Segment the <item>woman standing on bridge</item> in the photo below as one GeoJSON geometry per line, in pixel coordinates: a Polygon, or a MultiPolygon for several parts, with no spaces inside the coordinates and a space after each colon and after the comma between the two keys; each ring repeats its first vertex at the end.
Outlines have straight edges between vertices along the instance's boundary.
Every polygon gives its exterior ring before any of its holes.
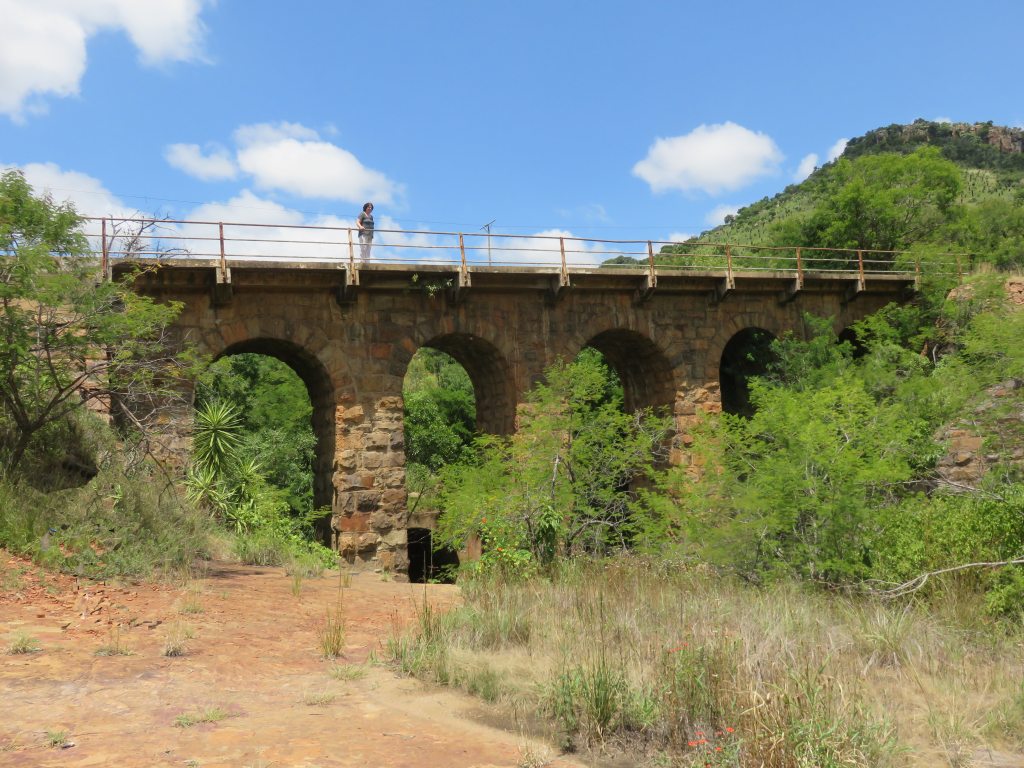
{"type": "Polygon", "coordinates": [[[359,238],[361,245],[361,261],[368,261],[374,232],[374,221],[372,213],[374,207],[371,202],[366,202],[362,208],[362,210],[357,219],[357,226],[359,230],[359,238]]]}

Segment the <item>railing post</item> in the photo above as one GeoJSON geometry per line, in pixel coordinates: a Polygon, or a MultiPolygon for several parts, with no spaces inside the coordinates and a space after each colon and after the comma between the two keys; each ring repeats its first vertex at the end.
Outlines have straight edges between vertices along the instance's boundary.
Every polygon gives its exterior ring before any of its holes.
{"type": "Polygon", "coordinates": [[[863,251],[859,249],[857,250],[858,262],[858,279],[861,290],[863,290],[866,284],[864,267],[863,256],[863,251]]]}
{"type": "Polygon", "coordinates": [[[347,228],[348,240],[348,252],[349,256],[345,279],[345,294],[347,298],[351,299],[351,289],[359,284],[359,272],[356,267],[354,252],[354,247],[351,227],[347,228]]]}
{"type": "Polygon", "coordinates": [[[797,246],[796,251],[797,277],[798,284],[802,286],[803,282],[802,248],[797,246]]]}
{"type": "Polygon", "coordinates": [[[731,249],[731,244],[727,243],[726,246],[727,270],[727,285],[730,289],[735,285],[733,273],[733,269],[731,249]]]}
{"type": "Polygon", "coordinates": [[[107,220],[105,216],[101,221],[101,264],[103,279],[106,280],[110,278],[109,263],[109,255],[107,237],[107,220]]]}
{"type": "Polygon", "coordinates": [[[649,261],[649,267],[648,286],[649,290],[653,290],[656,286],[657,282],[657,278],[655,264],[655,260],[652,241],[647,241],[649,261]]]}
{"type": "Polygon", "coordinates": [[[559,237],[560,257],[561,262],[560,285],[565,286],[569,284],[569,280],[564,241],[564,237],[559,237]]]}
{"type": "Polygon", "coordinates": [[[219,225],[220,266],[223,274],[227,275],[225,242],[224,233],[224,226],[222,222],[219,225]]]}
{"type": "Polygon", "coordinates": [[[467,287],[470,283],[468,267],[466,258],[463,233],[459,233],[460,264],[459,283],[459,287],[467,287]]]}
{"type": "Polygon", "coordinates": [[[958,281],[959,285],[963,283],[963,275],[961,259],[961,255],[957,252],[956,257],[957,267],[958,281]]]}

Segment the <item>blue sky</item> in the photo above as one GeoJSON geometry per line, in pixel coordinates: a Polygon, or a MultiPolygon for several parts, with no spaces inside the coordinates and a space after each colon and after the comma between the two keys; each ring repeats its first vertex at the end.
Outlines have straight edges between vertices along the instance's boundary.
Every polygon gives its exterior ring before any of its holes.
{"type": "Polygon", "coordinates": [[[1024,125],[1024,97],[1019,56],[1024,4],[1016,0],[901,2],[558,2],[322,2],[318,0],[0,0],[0,15],[7,29],[0,57],[0,167],[22,167],[32,183],[94,215],[138,213],[276,223],[351,222],[365,200],[375,201],[379,226],[474,232],[493,219],[495,233],[557,232],[589,237],[665,240],[706,230],[729,211],[781,190],[842,147],[842,140],[883,125],[918,118],[1024,125]]]}

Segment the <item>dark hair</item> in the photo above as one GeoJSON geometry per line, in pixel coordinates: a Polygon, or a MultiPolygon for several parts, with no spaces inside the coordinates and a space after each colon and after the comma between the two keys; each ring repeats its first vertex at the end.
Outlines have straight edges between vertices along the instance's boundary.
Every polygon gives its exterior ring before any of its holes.
{"type": "Polygon", "coordinates": [[[365,212],[368,208],[373,207],[373,206],[372,202],[368,202],[364,204],[362,208],[363,212],[365,212]]]}

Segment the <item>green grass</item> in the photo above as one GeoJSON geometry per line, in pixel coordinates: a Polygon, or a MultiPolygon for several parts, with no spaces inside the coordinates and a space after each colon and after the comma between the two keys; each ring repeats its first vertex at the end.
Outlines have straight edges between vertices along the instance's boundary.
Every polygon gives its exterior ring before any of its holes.
{"type": "Polygon", "coordinates": [[[350,681],[361,679],[365,677],[367,673],[367,669],[364,665],[352,664],[333,664],[327,673],[335,680],[350,681]]]}
{"type": "Polygon", "coordinates": [[[37,652],[41,650],[41,645],[38,639],[23,632],[20,632],[15,634],[8,647],[8,653],[12,655],[29,654],[37,652]]]}
{"type": "Polygon", "coordinates": [[[114,628],[109,634],[107,640],[96,649],[95,655],[102,657],[125,656],[133,655],[133,652],[126,642],[120,630],[114,628]]]}
{"type": "Polygon", "coordinates": [[[337,697],[336,694],[326,691],[308,691],[304,693],[301,702],[307,706],[313,706],[324,707],[329,705],[334,702],[337,697]]]}
{"type": "Polygon", "coordinates": [[[63,748],[68,742],[69,732],[65,730],[59,730],[57,731],[46,731],[44,738],[47,747],[52,748],[63,748]]]}
{"type": "Polygon", "coordinates": [[[174,721],[174,727],[187,728],[198,724],[219,722],[232,716],[229,712],[219,707],[213,706],[199,711],[186,713],[177,716],[174,721]]]}

